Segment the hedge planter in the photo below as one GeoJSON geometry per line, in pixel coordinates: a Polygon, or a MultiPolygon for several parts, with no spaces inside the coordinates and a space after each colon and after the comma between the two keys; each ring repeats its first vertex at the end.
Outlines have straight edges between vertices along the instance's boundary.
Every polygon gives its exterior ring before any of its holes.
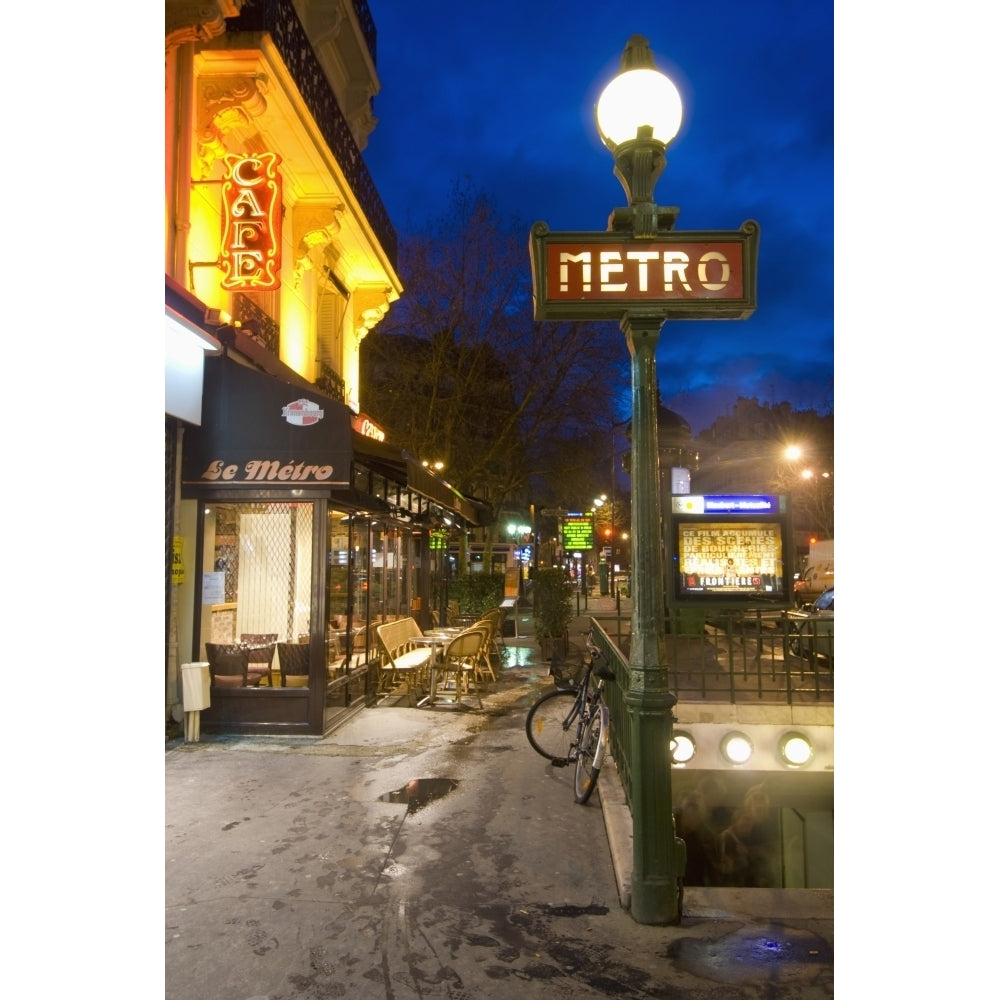
{"type": "Polygon", "coordinates": [[[540,646],[544,658],[551,659],[553,646],[559,649],[561,657],[568,653],[568,626],[573,617],[572,594],[572,585],[561,568],[547,568],[536,571],[533,581],[534,620],[535,636],[540,646]]]}

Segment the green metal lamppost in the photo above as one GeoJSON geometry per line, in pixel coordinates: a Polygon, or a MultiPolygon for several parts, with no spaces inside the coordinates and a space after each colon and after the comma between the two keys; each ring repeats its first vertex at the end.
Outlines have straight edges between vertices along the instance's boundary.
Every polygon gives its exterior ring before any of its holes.
{"type": "MultiPolygon", "coordinates": [[[[672,924],[680,921],[679,881],[685,870],[685,844],[674,831],[669,746],[676,697],[669,691],[665,647],[665,612],[657,428],[657,385],[655,351],[665,315],[658,303],[645,308],[629,309],[620,320],[631,357],[632,393],[632,609],[629,688],[624,698],[631,720],[633,851],[630,911],[639,924],[672,924]]],[[[666,165],[665,149],[680,129],[682,108],[680,96],[672,81],[656,70],[646,39],[635,35],[625,47],[620,74],[603,90],[595,111],[601,138],[615,156],[615,172],[629,199],[629,208],[616,210],[608,221],[610,229],[628,232],[637,239],[654,237],[673,226],[679,210],[659,207],[652,201],[655,184],[666,165]]]]}
{"type": "Polygon", "coordinates": [[[625,696],[630,732],[630,800],[633,823],[632,917],[643,924],[677,924],[681,917],[680,881],[685,868],[685,848],[674,829],[669,751],[676,698],[668,689],[665,631],[666,609],[662,545],[655,352],[661,327],[667,319],[743,319],[756,309],[756,267],[759,227],[748,219],[738,231],[671,232],[680,209],[655,205],[653,188],[666,165],[665,150],[681,125],[681,100],[674,84],[656,70],[646,38],[634,35],[625,47],[620,72],[601,94],[596,111],[598,131],[615,158],[614,172],[624,187],[630,205],[612,211],[606,231],[553,233],[543,221],[533,224],[530,241],[535,319],[540,320],[618,320],[631,354],[632,392],[631,442],[632,446],[632,615],[628,689],[625,696]]]}

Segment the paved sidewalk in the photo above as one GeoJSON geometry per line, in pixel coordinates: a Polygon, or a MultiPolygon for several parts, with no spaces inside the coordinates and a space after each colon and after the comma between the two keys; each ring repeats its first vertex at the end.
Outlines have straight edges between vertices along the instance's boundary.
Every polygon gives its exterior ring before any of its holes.
{"type": "MultiPolygon", "coordinates": [[[[359,1000],[445,997],[457,1000],[582,997],[815,998],[832,996],[833,960],[832,892],[801,890],[686,890],[683,920],[676,928],[638,925],[622,906],[631,867],[631,822],[614,768],[604,771],[595,797],[584,808],[573,803],[571,769],[552,768],[532,751],[523,734],[527,708],[552,683],[530,631],[530,609],[520,609],[517,639],[506,637],[508,665],[480,711],[447,707],[417,710],[400,700],[362,711],[326,738],[205,737],[195,745],[172,740],[166,752],[166,1000],[316,1000],[341,996],[359,1000]]],[[[601,616],[600,599],[589,598],[587,611],[601,616]]]]}

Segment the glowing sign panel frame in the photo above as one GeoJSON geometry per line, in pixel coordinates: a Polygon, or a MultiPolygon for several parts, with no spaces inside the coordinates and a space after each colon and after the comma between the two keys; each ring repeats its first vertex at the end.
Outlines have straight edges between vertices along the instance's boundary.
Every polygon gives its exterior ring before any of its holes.
{"type": "Polygon", "coordinates": [[[620,319],[625,312],[653,311],[666,319],[743,319],[755,312],[759,225],[748,219],[738,231],[695,231],[662,233],[652,239],[639,239],[616,232],[551,232],[543,221],[533,224],[530,241],[535,320],[587,319],[620,319]]]}
{"type": "Polygon", "coordinates": [[[787,496],[751,495],[673,496],[668,518],[667,548],[670,555],[670,567],[668,571],[668,602],[672,607],[697,604],[750,608],[790,607],[793,602],[794,545],[787,496]]]}
{"type": "Polygon", "coordinates": [[[562,521],[563,548],[567,551],[584,551],[594,548],[594,518],[592,513],[571,513],[564,515],[562,521]]]}
{"type": "Polygon", "coordinates": [[[280,225],[282,201],[281,175],[276,171],[281,158],[275,153],[262,153],[254,155],[228,154],[224,158],[226,170],[222,185],[222,201],[223,221],[220,258],[225,273],[220,285],[227,290],[246,290],[261,291],[278,289],[280,283],[281,243],[280,225]]]}

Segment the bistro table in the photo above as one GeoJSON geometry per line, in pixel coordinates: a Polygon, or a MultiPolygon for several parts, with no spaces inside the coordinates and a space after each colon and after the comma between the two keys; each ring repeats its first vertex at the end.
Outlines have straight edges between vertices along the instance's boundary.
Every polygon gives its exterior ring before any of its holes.
{"type": "Polygon", "coordinates": [[[417,706],[422,707],[435,704],[437,683],[436,669],[442,660],[438,650],[442,651],[453,638],[465,630],[460,628],[436,628],[426,632],[420,636],[415,637],[411,640],[418,645],[431,647],[433,651],[430,663],[430,682],[428,695],[418,701],[417,706]]]}

